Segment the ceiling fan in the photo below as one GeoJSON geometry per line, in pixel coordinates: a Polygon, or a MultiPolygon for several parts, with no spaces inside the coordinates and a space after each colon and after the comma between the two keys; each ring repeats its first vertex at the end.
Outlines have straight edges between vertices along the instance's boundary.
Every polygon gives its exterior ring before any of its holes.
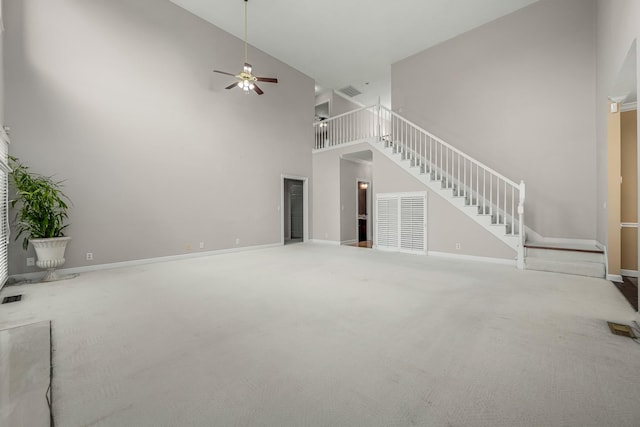
{"type": "Polygon", "coordinates": [[[257,86],[256,82],[278,83],[277,78],[259,77],[252,75],[252,66],[248,63],[247,52],[247,48],[248,44],[247,39],[247,6],[248,0],[244,0],[245,10],[245,58],[243,70],[239,74],[234,74],[218,70],[213,70],[214,72],[235,77],[239,80],[239,81],[232,84],[224,89],[230,89],[237,87],[243,90],[247,95],[251,90],[255,91],[258,95],[262,95],[264,92],[257,86]]]}

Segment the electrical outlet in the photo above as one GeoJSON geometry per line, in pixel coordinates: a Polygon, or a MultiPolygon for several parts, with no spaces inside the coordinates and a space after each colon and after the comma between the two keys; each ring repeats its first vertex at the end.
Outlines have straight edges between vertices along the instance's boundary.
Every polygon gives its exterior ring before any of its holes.
{"type": "Polygon", "coordinates": [[[240,243],[240,239],[238,238],[236,238],[235,243],[237,245],[241,244],[240,243]]]}
{"type": "Polygon", "coordinates": [[[456,250],[460,250],[461,249],[461,245],[460,243],[456,243],[455,246],[456,250]]]}
{"type": "Polygon", "coordinates": [[[204,249],[205,245],[204,242],[200,242],[199,247],[200,249],[204,249]]]}
{"type": "Polygon", "coordinates": [[[86,260],[89,261],[93,260],[93,253],[88,252],[87,254],[86,252],[86,260]]]}
{"type": "Polygon", "coordinates": [[[26,265],[29,266],[34,266],[35,264],[35,258],[33,257],[28,257],[26,260],[26,265]]]}

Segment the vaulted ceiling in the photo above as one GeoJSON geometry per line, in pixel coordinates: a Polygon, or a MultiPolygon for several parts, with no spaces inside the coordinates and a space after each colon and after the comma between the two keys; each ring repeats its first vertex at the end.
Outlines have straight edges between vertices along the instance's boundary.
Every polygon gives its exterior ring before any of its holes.
{"type": "MultiPolygon", "coordinates": [[[[315,79],[317,87],[337,89],[351,85],[363,93],[352,99],[363,104],[375,103],[379,95],[386,105],[390,105],[390,80],[391,64],[439,43],[533,3],[538,0],[294,0],[248,0],[248,43],[315,79]]],[[[239,38],[244,39],[244,0],[170,0],[176,4],[239,38]]]]}

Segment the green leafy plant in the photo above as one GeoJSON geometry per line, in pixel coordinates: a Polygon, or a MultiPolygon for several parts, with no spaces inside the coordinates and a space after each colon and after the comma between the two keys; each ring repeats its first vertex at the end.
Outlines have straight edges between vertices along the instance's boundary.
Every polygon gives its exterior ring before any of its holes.
{"type": "Polygon", "coordinates": [[[12,208],[18,207],[15,218],[17,229],[16,241],[21,236],[26,234],[22,243],[23,249],[27,250],[30,238],[34,239],[64,237],[63,231],[69,224],[64,224],[68,217],[67,213],[70,202],[69,198],[61,191],[63,181],[54,181],[52,178],[33,173],[15,157],[9,157],[9,164],[12,170],[10,173],[11,181],[16,191],[16,198],[10,201],[12,208]]]}

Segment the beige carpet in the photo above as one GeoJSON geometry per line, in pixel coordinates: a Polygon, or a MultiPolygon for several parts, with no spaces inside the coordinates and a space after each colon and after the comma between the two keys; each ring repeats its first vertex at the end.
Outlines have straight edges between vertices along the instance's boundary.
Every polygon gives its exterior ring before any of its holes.
{"type": "Polygon", "coordinates": [[[352,248],[301,244],[284,247],[124,269],[87,273],[70,281],[20,287],[25,296],[21,303],[0,306],[0,328],[42,320],[53,319],[55,416],[57,426],[635,426],[640,425],[640,344],[609,333],[605,320],[629,323],[636,314],[612,284],[604,280],[520,270],[514,268],[352,248]]]}

